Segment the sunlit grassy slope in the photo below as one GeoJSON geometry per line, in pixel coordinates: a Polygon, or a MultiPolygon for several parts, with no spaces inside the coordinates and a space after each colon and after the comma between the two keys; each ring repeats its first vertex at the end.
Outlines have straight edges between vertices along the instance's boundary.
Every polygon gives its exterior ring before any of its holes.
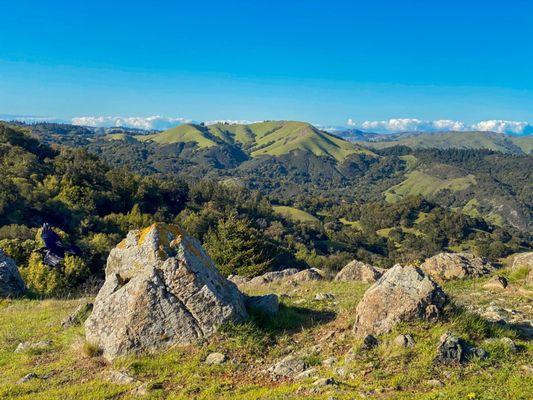
{"type": "Polygon", "coordinates": [[[301,222],[308,223],[317,223],[320,221],[316,217],[304,211],[297,208],[286,206],[273,206],[274,212],[288,219],[301,222]]]}
{"type": "Polygon", "coordinates": [[[401,183],[390,188],[385,193],[385,199],[390,202],[393,202],[410,195],[422,195],[427,198],[433,196],[440,191],[444,189],[448,189],[452,191],[462,190],[472,185],[476,185],[475,177],[471,175],[463,177],[443,179],[433,176],[432,176],[420,171],[413,171],[407,174],[407,179],[402,182],[401,183]]]}
{"type": "Polygon", "coordinates": [[[289,153],[294,150],[304,150],[319,156],[328,156],[341,161],[351,154],[358,153],[373,154],[369,151],[363,149],[359,146],[322,131],[305,122],[287,121],[269,121],[245,125],[237,124],[217,124],[206,126],[202,126],[190,124],[182,125],[157,134],[135,137],[139,140],[150,140],[159,144],[167,144],[181,142],[195,142],[200,148],[214,146],[218,144],[237,144],[250,152],[252,156],[269,155],[277,156],[289,153]]]}
{"type": "MultiPolygon", "coordinates": [[[[400,325],[390,334],[380,336],[381,344],[372,351],[357,350],[361,344],[353,336],[354,311],[368,285],[352,282],[309,282],[295,286],[280,284],[254,289],[245,289],[249,294],[276,293],[283,299],[280,314],[275,317],[253,316],[250,322],[223,327],[218,334],[198,346],[177,347],[153,353],[120,358],[110,363],[85,349],[83,327],[62,328],[59,322],[77,306],[78,300],[0,300],[0,398],[7,400],[178,399],[340,399],[392,399],[503,400],[530,399],[533,376],[526,367],[531,364],[533,345],[510,328],[490,323],[469,312],[450,309],[439,323],[416,323],[400,325]],[[467,365],[439,365],[434,363],[439,337],[448,330],[477,346],[482,346],[488,353],[488,359],[475,359],[467,365]],[[298,355],[314,370],[314,377],[299,379],[272,379],[266,369],[288,354],[298,355]],[[13,353],[19,342],[51,340],[50,346],[38,351],[13,353]],[[416,342],[413,349],[396,348],[392,342],[398,333],[410,333],[416,342]],[[519,348],[517,352],[508,351],[503,344],[484,342],[490,337],[511,337],[519,348]],[[202,361],[213,350],[226,354],[227,360],[223,365],[207,365],[202,361]],[[107,378],[111,371],[122,371],[134,379],[132,383],[114,383],[107,378]],[[327,386],[313,386],[316,378],[334,378],[335,384],[327,386]],[[21,384],[16,382],[31,371],[39,377],[21,384]],[[331,300],[315,300],[316,293],[332,293],[331,300]],[[431,385],[428,380],[440,380],[442,387],[431,385]],[[356,350],[350,360],[344,356],[352,349],[356,350]]],[[[444,287],[454,301],[486,305],[495,300],[494,294],[481,287],[488,278],[453,283],[444,287]]],[[[524,272],[502,271],[511,283],[511,288],[497,297],[502,306],[516,308],[526,313],[531,294],[523,289],[524,272]]]]}

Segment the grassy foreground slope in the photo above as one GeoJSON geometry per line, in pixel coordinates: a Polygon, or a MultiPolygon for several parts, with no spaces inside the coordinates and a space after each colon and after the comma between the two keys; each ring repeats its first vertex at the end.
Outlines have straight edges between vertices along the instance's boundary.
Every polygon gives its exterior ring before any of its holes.
{"type": "Polygon", "coordinates": [[[317,156],[327,156],[342,162],[349,154],[362,153],[372,154],[371,152],[328,133],[319,130],[310,124],[304,122],[290,121],[268,121],[245,125],[241,124],[225,124],[219,123],[207,126],[190,124],[181,125],[163,132],[151,135],[144,135],[134,136],[140,141],[152,141],[159,144],[166,144],[192,142],[196,143],[200,148],[211,147],[218,144],[237,145],[249,151],[252,156],[268,155],[277,156],[289,153],[294,150],[302,150],[307,151],[317,156]]]}
{"type": "MultiPolygon", "coordinates": [[[[85,344],[82,327],[61,328],[60,321],[77,306],[79,300],[1,300],[0,308],[0,399],[62,399],[286,399],[392,399],[503,400],[530,399],[533,376],[531,364],[533,345],[511,327],[494,324],[462,309],[450,309],[441,323],[402,324],[389,334],[381,337],[381,344],[373,350],[358,350],[360,345],[353,337],[354,309],[368,286],[357,283],[335,282],[308,282],[295,287],[282,284],[249,291],[253,293],[274,292],[281,296],[283,306],[278,317],[268,318],[257,315],[248,323],[223,327],[220,332],[200,346],[177,347],[157,353],[124,357],[109,363],[98,356],[85,344]],[[476,359],[465,365],[442,366],[434,362],[439,337],[447,330],[488,351],[487,359],[476,359]],[[266,369],[288,354],[302,356],[308,366],[315,368],[315,377],[293,380],[285,378],[274,380],[266,369]],[[37,351],[13,353],[19,342],[51,340],[49,347],[37,351]],[[392,341],[398,333],[413,335],[416,347],[410,349],[394,347],[392,341]],[[207,365],[202,361],[213,350],[227,354],[228,361],[221,365],[207,365]],[[485,342],[489,338],[511,337],[519,350],[511,352],[501,341],[485,342]],[[123,372],[133,378],[131,382],[117,383],[109,377],[118,372],[123,372]],[[335,379],[333,385],[317,386],[313,384],[319,377],[335,379]],[[331,293],[335,298],[321,301],[315,300],[316,293],[331,293]],[[16,383],[31,371],[39,377],[23,383],[16,383]]],[[[475,309],[489,306],[495,299],[494,294],[481,287],[488,278],[462,281],[444,286],[454,301],[475,309]]],[[[496,297],[499,305],[530,314],[531,291],[524,288],[524,271],[499,271],[511,281],[510,289],[496,297]]]]}

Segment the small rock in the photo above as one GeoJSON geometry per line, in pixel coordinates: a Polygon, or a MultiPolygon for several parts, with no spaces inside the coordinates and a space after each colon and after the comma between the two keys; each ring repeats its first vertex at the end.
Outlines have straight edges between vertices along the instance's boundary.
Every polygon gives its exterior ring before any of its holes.
{"type": "Polygon", "coordinates": [[[276,315],[279,311],[279,302],[277,294],[267,294],[262,296],[252,296],[246,298],[246,307],[250,309],[254,309],[259,311],[265,314],[272,315],[276,315]]]}
{"type": "Polygon", "coordinates": [[[507,288],[508,284],[508,282],[506,278],[501,276],[496,276],[492,278],[489,281],[483,285],[483,288],[491,290],[503,290],[507,288]]]}
{"type": "Polygon", "coordinates": [[[363,283],[373,283],[379,279],[382,275],[383,271],[371,265],[366,264],[357,260],[353,260],[344,267],[337,274],[334,279],[336,281],[359,281],[363,283]]]}
{"type": "Polygon", "coordinates": [[[136,379],[125,372],[112,370],[105,373],[106,379],[110,382],[118,384],[130,384],[138,382],[137,379],[136,379]]]}
{"type": "Polygon", "coordinates": [[[533,374],[533,366],[525,364],[520,366],[520,369],[526,373],[531,374],[533,374]]]}
{"type": "Polygon", "coordinates": [[[426,383],[427,385],[433,387],[440,387],[444,386],[444,383],[441,381],[437,379],[430,379],[426,381],[426,383]]]}
{"type": "Polygon", "coordinates": [[[413,348],[415,344],[414,340],[412,336],[408,334],[401,334],[396,337],[393,342],[395,346],[406,348],[413,348]]]}
{"type": "Polygon", "coordinates": [[[225,362],[226,358],[225,354],[217,352],[213,352],[215,353],[211,353],[205,358],[205,363],[211,365],[219,365],[225,362]]]}
{"type": "Polygon", "coordinates": [[[336,374],[341,377],[345,377],[348,373],[348,372],[345,367],[340,367],[335,370],[335,372],[336,374]]]}
{"type": "Polygon", "coordinates": [[[467,350],[467,355],[469,358],[473,356],[477,357],[481,359],[485,359],[487,356],[487,352],[482,348],[476,347],[472,347],[468,349],[467,350]]]}
{"type": "Polygon", "coordinates": [[[149,387],[148,383],[144,383],[132,389],[130,392],[131,395],[137,397],[143,397],[148,395],[149,391],[149,387]]]}
{"type": "Polygon", "coordinates": [[[272,372],[274,375],[287,377],[289,376],[293,376],[302,372],[306,369],[306,364],[302,359],[295,356],[289,355],[277,363],[274,367],[272,372]]]}
{"type": "Polygon", "coordinates": [[[321,378],[313,382],[313,386],[318,386],[316,387],[323,386],[333,385],[335,384],[335,380],[332,378],[321,378]]]}
{"type": "Polygon", "coordinates": [[[337,358],[335,357],[330,357],[326,359],[322,362],[322,366],[323,365],[327,367],[331,367],[338,362],[337,358]]]}
{"type": "Polygon", "coordinates": [[[79,305],[74,311],[61,322],[61,325],[66,328],[73,326],[81,325],[88,317],[93,308],[93,304],[89,302],[85,302],[79,305]]]}
{"type": "Polygon", "coordinates": [[[503,337],[505,338],[493,338],[487,339],[483,342],[486,344],[491,344],[498,343],[502,345],[509,351],[513,353],[517,351],[517,348],[513,340],[507,337],[503,337]]]}
{"type": "Polygon", "coordinates": [[[316,376],[317,372],[316,368],[310,368],[300,373],[295,376],[295,379],[300,380],[311,378],[316,376]]]}
{"type": "Polygon", "coordinates": [[[50,340],[44,340],[46,341],[30,342],[23,342],[18,345],[14,352],[16,353],[20,353],[25,352],[30,350],[33,351],[41,351],[46,349],[52,345],[52,341],[50,340]]]}
{"type": "Polygon", "coordinates": [[[362,350],[368,350],[373,349],[373,348],[378,346],[380,342],[379,341],[377,338],[372,335],[366,335],[363,340],[363,343],[361,347],[362,350]]]}
{"type": "Polygon", "coordinates": [[[26,288],[18,269],[14,260],[9,257],[0,249],[0,297],[18,297],[24,294],[26,288]]]}
{"type": "Polygon", "coordinates": [[[36,373],[32,372],[30,373],[29,373],[17,381],[17,384],[21,384],[34,379],[38,379],[39,377],[36,373]]]}
{"type": "Polygon", "coordinates": [[[447,364],[456,363],[462,363],[465,359],[464,348],[464,344],[462,340],[454,336],[450,333],[446,333],[441,336],[439,345],[437,351],[437,361],[447,364]]]}
{"type": "Polygon", "coordinates": [[[334,300],[335,298],[333,294],[329,293],[319,293],[315,295],[315,300],[319,301],[330,300],[334,300]]]}

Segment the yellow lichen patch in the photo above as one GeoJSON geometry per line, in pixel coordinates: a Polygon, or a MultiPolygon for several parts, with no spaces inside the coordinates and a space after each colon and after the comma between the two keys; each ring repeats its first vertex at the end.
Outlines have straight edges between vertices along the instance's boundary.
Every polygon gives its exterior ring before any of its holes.
{"type": "Polygon", "coordinates": [[[126,239],[124,239],[116,246],[120,249],[124,249],[126,246],[126,239]]]}

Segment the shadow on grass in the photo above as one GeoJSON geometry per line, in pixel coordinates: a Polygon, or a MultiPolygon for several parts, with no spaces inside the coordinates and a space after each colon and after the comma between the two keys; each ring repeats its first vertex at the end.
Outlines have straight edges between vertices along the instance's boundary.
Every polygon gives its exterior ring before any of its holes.
{"type": "Polygon", "coordinates": [[[251,309],[249,312],[250,318],[245,322],[234,324],[226,324],[220,327],[219,333],[229,346],[245,350],[252,354],[260,354],[273,344],[283,335],[289,335],[300,332],[311,327],[324,324],[334,319],[336,315],[332,312],[312,310],[308,308],[280,305],[279,313],[275,315],[264,314],[257,310],[251,309]]]}
{"type": "Polygon", "coordinates": [[[329,311],[320,311],[307,308],[280,304],[279,314],[273,315],[263,314],[258,310],[250,309],[249,312],[252,322],[260,329],[265,332],[272,334],[277,334],[284,333],[293,334],[312,327],[330,322],[336,317],[336,313],[329,311]]]}
{"type": "Polygon", "coordinates": [[[504,320],[496,321],[490,321],[476,313],[468,310],[465,307],[451,302],[445,310],[444,315],[445,319],[453,323],[458,331],[472,340],[477,340],[498,337],[496,338],[508,337],[514,339],[521,339],[528,340],[532,339],[533,329],[528,323],[512,323],[504,320]]]}

